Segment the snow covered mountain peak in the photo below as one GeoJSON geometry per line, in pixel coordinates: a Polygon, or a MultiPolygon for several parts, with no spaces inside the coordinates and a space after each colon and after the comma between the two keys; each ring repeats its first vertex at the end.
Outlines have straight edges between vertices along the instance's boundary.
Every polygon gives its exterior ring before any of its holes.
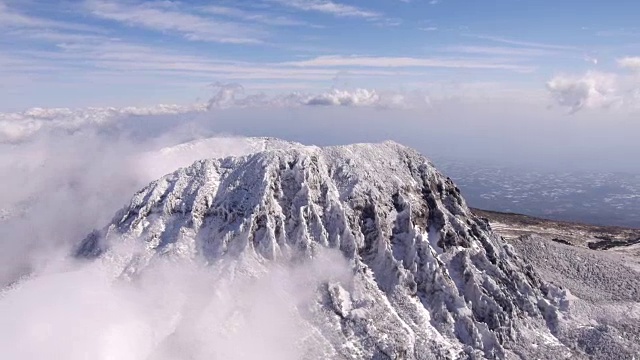
{"type": "Polygon", "coordinates": [[[80,257],[99,257],[110,263],[116,273],[131,276],[143,270],[156,258],[203,259],[211,265],[222,259],[254,259],[257,264],[274,261],[293,261],[312,258],[323,248],[338,249],[348,261],[353,277],[349,284],[329,283],[317,289],[319,301],[307,317],[309,326],[321,333],[326,349],[322,357],[392,359],[505,358],[522,357],[556,358],[566,356],[568,349],[553,338],[561,317],[562,295],[557,288],[543,283],[531,268],[523,263],[510,246],[492,232],[488,224],[471,213],[457,187],[418,152],[393,142],[329,147],[306,146],[269,139],[253,139],[257,151],[240,156],[201,160],[153,182],[136,194],[129,205],[118,213],[111,224],[87,237],[77,249],[80,257]],[[132,244],[128,252],[114,250],[122,243],[132,244]]]}

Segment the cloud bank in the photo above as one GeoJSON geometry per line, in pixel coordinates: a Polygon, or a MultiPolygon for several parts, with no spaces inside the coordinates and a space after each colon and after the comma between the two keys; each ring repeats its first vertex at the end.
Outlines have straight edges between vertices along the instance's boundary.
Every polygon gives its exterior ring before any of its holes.
{"type": "Polygon", "coordinates": [[[222,84],[218,83],[213,86],[219,90],[208,102],[208,109],[244,108],[259,107],[272,107],[281,108],[307,106],[330,106],[353,107],[396,108],[423,106],[428,103],[424,96],[420,99],[416,98],[415,94],[399,92],[380,92],[374,89],[366,89],[358,88],[351,90],[332,89],[318,93],[306,93],[298,92],[276,95],[270,97],[264,94],[256,94],[246,95],[244,87],[238,84],[222,84]]]}
{"type": "Polygon", "coordinates": [[[269,96],[263,93],[247,94],[243,86],[239,84],[215,83],[213,87],[216,93],[205,103],[196,103],[188,106],[163,104],[147,107],[94,107],[73,109],[69,108],[34,108],[19,112],[7,113],[0,113],[0,143],[16,143],[33,136],[40,132],[54,130],[72,132],[90,126],[102,128],[117,124],[121,119],[139,117],[181,115],[188,117],[195,114],[224,109],[245,108],[293,108],[309,106],[342,107],[399,108],[407,108],[428,106],[430,101],[427,95],[414,92],[380,92],[373,89],[361,89],[345,90],[333,89],[317,93],[296,92],[269,96]]]}

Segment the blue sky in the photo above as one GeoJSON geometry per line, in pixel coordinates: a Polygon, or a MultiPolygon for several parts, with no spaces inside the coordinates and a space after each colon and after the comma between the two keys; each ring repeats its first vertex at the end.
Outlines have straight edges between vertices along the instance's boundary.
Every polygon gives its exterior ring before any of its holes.
{"type": "Polygon", "coordinates": [[[471,97],[490,94],[496,97],[542,98],[550,95],[559,105],[578,109],[590,106],[607,106],[639,98],[640,28],[637,24],[640,2],[631,0],[610,2],[597,1],[513,0],[476,1],[450,0],[382,0],[362,1],[334,0],[174,1],[103,0],[71,1],[0,0],[0,110],[5,111],[35,106],[99,106],[146,105],[156,103],[187,103],[205,99],[211,94],[211,83],[240,83],[247,91],[268,93],[311,92],[335,88],[348,89],[363,88],[384,91],[424,91],[430,94],[456,93],[471,97]]]}

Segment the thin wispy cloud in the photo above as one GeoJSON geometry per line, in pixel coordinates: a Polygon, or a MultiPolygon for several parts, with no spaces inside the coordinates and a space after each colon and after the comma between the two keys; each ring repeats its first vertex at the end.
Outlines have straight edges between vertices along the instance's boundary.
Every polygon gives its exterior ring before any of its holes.
{"type": "Polygon", "coordinates": [[[555,44],[524,41],[513,39],[496,36],[482,35],[465,35],[471,37],[483,40],[518,46],[523,47],[542,49],[552,50],[575,51],[580,51],[580,47],[565,45],[559,45],[555,44]]]}
{"type": "MultiPolygon", "coordinates": [[[[116,74],[129,74],[126,78],[144,76],[184,76],[191,80],[210,81],[217,79],[234,80],[264,80],[331,81],[340,71],[330,68],[303,68],[275,63],[263,63],[243,61],[232,61],[185,54],[161,48],[106,39],[101,42],[58,44],[59,52],[41,51],[21,52],[19,57],[0,57],[0,64],[5,65],[3,69],[32,69],[50,73],[52,69],[69,77],[87,78],[88,74],[112,71],[116,74]]],[[[410,72],[391,71],[382,69],[356,69],[349,72],[351,76],[372,77],[392,77],[401,75],[410,76],[410,72]]]]}
{"type": "Polygon", "coordinates": [[[17,28],[21,29],[25,28],[38,29],[53,29],[86,32],[95,32],[100,30],[93,26],[84,24],[66,21],[60,21],[29,15],[15,9],[11,8],[4,2],[0,0],[0,29],[5,28],[17,28]]]}
{"type": "Polygon", "coordinates": [[[535,68],[529,66],[516,64],[493,62],[481,59],[430,58],[400,57],[369,57],[353,56],[349,57],[336,55],[337,56],[323,56],[308,60],[286,63],[290,65],[301,67],[368,67],[391,68],[414,67],[437,68],[459,68],[482,69],[497,69],[517,71],[531,71],[535,68]]]}
{"type": "MultiPolygon", "coordinates": [[[[400,88],[435,81],[447,82],[471,78],[476,82],[503,82],[506,89],[512,89],[515,82],[526,88],[544,90],[544,79],[592,66],[603,72],[614,62],[636,74],[635,45],[629,37],[608,38],[606,44],[592,45],[599,40],[591,32],[582,30],[586,19],[568,21],[558,29],[532,33],[525,39],[493,35],[512,33],[499,22],[489,28],[482,23],[466,24],[461,17],[472,10],[449,1],[433,8],[428,0],[373,2],[349,0],[274,0],[201,2],[144,0],[82,0],[71,2],[0,0],[0,76],[2,89],[12,89],[0,101],[0,107],[18,111],[26,103],[36,106],[40,100],[53,105],[62,92],[53,90],[62,87],[73,93],[65,98],[87,104],[106,105],[109,98],[119,98],[118,106],[133,100],[131,94],[162,97],[160,102],[172,102],[172,96],[179,92],[184,100],[201,97],[203,85],[216,81],[240,82],[272,92],[295,90],[324,89],[335,85],[368,88],[382,86],[400,88]],[[156,89],[164,82],[181,90],[147,91],[149,85],[156,89]]],[[[601,29],[635,29],[636,25],[601,19],[601,29]]],[[[531,16],[517,19],[523,26],[533,28],[540,24],[531,16]]]]}
{"type": "Polygon", "coordinates": [[[106,35],[91,33],[83,33],[63,31],[52,29],[33,29],[29,28],[25,29],[9,30],[6,35],[27,40],[31,40],[54,43],[83,43],[100,41],[104,41],[108,39],[106,35]]]}
{"type": "Polygon", "coordinates": [[[272,13],[251,11],[235,7],[212,5],[201,7],[202,12],[225,17],[237,20],[260,23],[261,24],[272,26],[313,26],[305,21],[298,20],[287,16],[272,13]]]}
{"type": "Polygon", "coordinates": [[[640,29],[633,27],[635,28],[623,28],[597,31],[594,35],[602,37],[621,38],[620,37],[624,38],[629,37],[638,38],[640,35],[640,29]]]}
{"type": "Polygon", "coordinates": [[[443,50],[450,52],[470,54],[488,55],[497,56],[523,56],[527,57],[546,56],[559,53],[557,51],[537,48],[508,47],[498,46],[487,46],[465,45],[448,46],[443,50]]]}
{"type": "Polygon", "coordinates": [[[260,43],[265,34],[257,29],[244,25],[209,18],[187,12],[180,11],[173,6],[165,6],[167,3],[154,3],[148,2],[136,4],[96,0],[90,0],[84,3],[92,15],[105,19],[119,22],[128,26],[137,27],[159,32],[174,33],[183,36],[188,40],[243,44],[260,43]]]}
{"type": "Polygon", "coordinates": [[[374,18],[382,17],[380,13],[363,9],[355,6],[344,4],[328,0],[272,0],[278,3],[289,7],[305,11],[310,11],[322,13],[340,17],[374,18]]]}

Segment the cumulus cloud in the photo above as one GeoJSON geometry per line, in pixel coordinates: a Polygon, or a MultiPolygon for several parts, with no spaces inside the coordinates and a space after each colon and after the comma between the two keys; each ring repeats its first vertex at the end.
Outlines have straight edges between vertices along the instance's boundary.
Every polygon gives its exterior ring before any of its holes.
{"type": "Polygon", "coordinates": [[[277,104],[277,100],[268,98],[265,94],[260,93],[256,94],[246,94],[245,89],[241,84],[233,83],[219,83],[219,82],[212,85],[216,92],[209,100],[207,106],[208,110],[235,108],[257,107],[266,106],[273,106],[277,104]]]}
{"type": "Polygon", "coordinates": [[[617,85],[618,81],[616,74],[593,72],[589,72],[584,75],[579,77],[571,76],[556,76],[547,83],[547,87],[555,101],[561,106],[569,108],[572,113],[584,108],[605,108],[620,105],[623,100],[618,91],[617,85]]]}
{"type": "Polygon", "coordinates": [[[318,93],[311,93],[295,92],[287,94],[281,94],[270,97],[264,94],[246,94],[244,87],[238,84],[225,84],[217,83],[213,86],[219,90],[208,102],[208,109],[248,108],[257,107],[275,107],[279,108],[309,106],[369,107],[380,108],[403,108],[415,106],[424,106],[428,102],[424,96],[420,99],[409,93],[385,91],[381,92],[374,89],[367,89],[357,88],[352,90],[332,89],[318,93]]]}
{"type": "Polygon", "coordinates": [[[631,70],[631,74],[627,72],[606,72],[589,71],[582,75],[559,75],[547,82],[547,88],[555,102],[559,105],[567,108],[573,113],[583,109],[612,108],[634,110],[640,108],[640,78],[637,73],[640,69],[640,57],[626,57],[617,60],[620,68],[631,70]]]}
{"type": "Polygon", "coordinates": [[[375,91],[371,91],[364,89],[357,89],[353,92],[345,91],[335,89],[329,92],[317,95],[303,101],[304,104],[309,105],[319,105],[324,106],[328,105],[351,106],[370,106],[379,103],[380,97],[375,91]]]}

